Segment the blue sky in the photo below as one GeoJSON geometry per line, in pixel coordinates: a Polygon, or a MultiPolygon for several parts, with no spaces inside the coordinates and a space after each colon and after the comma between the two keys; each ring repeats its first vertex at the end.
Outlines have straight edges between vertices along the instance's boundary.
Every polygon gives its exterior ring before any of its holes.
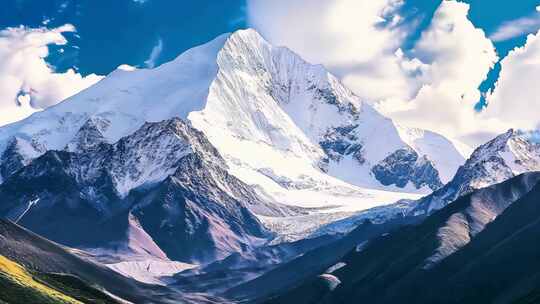
{"type": "Polygon", "coordinates": [[[83,74],[96,73],[101,75],[109,73],[121,63],[141,67],[148,58],[160,39],[164,48],[157,59],[158,63],[169,61],[185,50],[208,41],[222,33],[245,27],[244,1],[238,0],[215,1],[209,0],[184,1],[172,0],[149,0],[142,3],[131,0],[73,0],[69,1],[47,0],[7,0],[2,4],[3,8],[0,12],[0,28],[22,25],[32,27],[46,26],[52,28],[68,23],[75,25],[77,34],[66,34],[70,44],[61,47],[66,51],[62,54],[52,51],[48,61],[60,71],[75,66],[83,74]]]}

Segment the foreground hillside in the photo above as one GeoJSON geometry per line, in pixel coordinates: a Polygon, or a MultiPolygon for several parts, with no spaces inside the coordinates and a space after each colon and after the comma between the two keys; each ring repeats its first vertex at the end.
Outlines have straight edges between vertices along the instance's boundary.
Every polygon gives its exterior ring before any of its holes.
{"type": "Polygon", "coordinates": [[[21,265],[5,257],[0,255],[0,288],[2,291],[0,294],[0,300],[12,304],[19,304],[38,303],[42,304],[77,303],[112,304],[121,303],[105,293],[89,285],[75,276],[49,273],[42,273],[34,271],[30,271],[21,265]]]}
{"type": "Polygon", "coordinates": [[[46,285],[38,281],[22,266],[0,255],[0,289],[3,291],[0,294],[0,299],[7,303],[41,303],[46,304],[69,303],[81,303],[81,302],[46,285]]]}

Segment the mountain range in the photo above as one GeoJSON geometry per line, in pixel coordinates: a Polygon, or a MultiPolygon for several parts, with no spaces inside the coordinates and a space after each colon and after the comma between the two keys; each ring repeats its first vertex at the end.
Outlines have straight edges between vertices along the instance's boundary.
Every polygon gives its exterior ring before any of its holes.
{"type": "MultiPolygon", "coordinates": [[[[44,278],[45,285],[75,301],[86,301],[82,291],[98,294],[106,301],[129,301],[135,303],[166,303],[178,300],[197,303],[226,303],[231,300],[278,303],[346,303],[350,301],[432,303],[453,290],[462,298],[445,297],[448,304],[480,301],[479,294],[460,282],[470,280],[486,293],[493,287],[499,291],[483,298],[510,304],[521,296],[535,298],[535,290],[503,282],[496,270],[487,284],[485,266],[507,258],[506,242],[534,238],[535,213],[525,211],[535,207],[540,169],[540,145],[529,132],[510,130],[468,153],[460,143],[430,131],[400,126],[354,94],[321,65],[312,65],[287,48],[272,46],[253,29],[223,35],[152,70],[122,66],[93,86],[52,107],[0,129],[0,214],[2,221],[0,252],[9,268],[44,278]],[[75,276],[81,290],[70,293],[54,284],[53,273],[75,276]],[[455,266],[470,263],[450,280],[447,289],[440,282],[455,266]],[[383,298],[372,296],[388,290],[383,298]],[[431,292],[419,292],[426,285],[431,292]]],[[[513,278],[535,287],[535,279],[525,280],[525,275],[537,275],[517,264],[513,278]]],[[[536,251],[523,245],[522,263],[531,260],[536,251]]]]}

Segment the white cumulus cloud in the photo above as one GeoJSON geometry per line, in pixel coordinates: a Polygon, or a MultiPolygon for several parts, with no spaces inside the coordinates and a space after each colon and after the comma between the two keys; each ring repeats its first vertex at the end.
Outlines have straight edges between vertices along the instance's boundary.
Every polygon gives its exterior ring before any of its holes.
{"type": "Polygon", "coordinates": [[[69,32],[74,32],[75,28],[71,25],[65,25],[54,29],[17,27],[9,28],[0,31],[0,125],[10,123],[24,118],[34,112],[51,106],[97,82],[101,77],[94,75],[84,77],[71,69],[63,73],[56,73],[52,67],[44,60],[49,55],[48,44],[63,45],[68,43],[62,33],[69,32]]]}
{"type": "Polygon", "coordinates": [[[382,101],[380,107],[383,111],[402,123],[436,131],[451,137],[466,140],[469,144],[476,145],[487,138],[471,137],[472,134],[483,133],[490,128],[479,116],[474,109],[475,104],[479,101],[481,96],[478,88],[498,59],[495,49],[491,41],[486,37],[484,32],[473,25],[468,18],[469,5],[461,2],[453,1],[443,1],[435,13],[430,26],[423,33],[411,53],[423,64],[422,74],[418,78],[420,89],[415,97],[410,100],[390,100],[382,101]]]}
{"type": "Polygon", "coordinates": [[[497,120],[507,128],[518,128],[527,130],[536,128],[540,128],[540,86],[536,85],[540,77],[540,31],[528,36],[526,44],[513,50],[501,62],[501,73],[493,92],[488,95],[487,99],[489,103],[484,115],[491,120],[497,120]]]}

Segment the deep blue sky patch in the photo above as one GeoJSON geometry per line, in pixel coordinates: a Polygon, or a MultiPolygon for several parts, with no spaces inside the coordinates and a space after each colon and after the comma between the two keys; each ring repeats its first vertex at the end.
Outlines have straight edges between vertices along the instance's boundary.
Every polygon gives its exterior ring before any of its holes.
{"type": "Polygon", "coordinates": [[[83,74],[95,73],[103,75],[110,72],[119,65],[123,63],[141,67],[150,55],[153,48],[161,39],[163,50],[157,59],[158,64],[171,60],[184,51],[194,46],[207,42],[222,33],[229,32],[245,27],[245,4],[243,0],[199,0],[189,1],[167,0],[148,0],[141,3],[131,0],[70,0],[66,1],[54,0],[4,0],[0,12],[0,28],[22,25],[32,27],[46,26],[52,28],[68,23],[72,24],[78,29],[76,34],[66,34],[70,44],[62,47],[65,53],[56,52],[60,47],[53,47],[48,61],[60,71],[74,66],[83,74]]]}

